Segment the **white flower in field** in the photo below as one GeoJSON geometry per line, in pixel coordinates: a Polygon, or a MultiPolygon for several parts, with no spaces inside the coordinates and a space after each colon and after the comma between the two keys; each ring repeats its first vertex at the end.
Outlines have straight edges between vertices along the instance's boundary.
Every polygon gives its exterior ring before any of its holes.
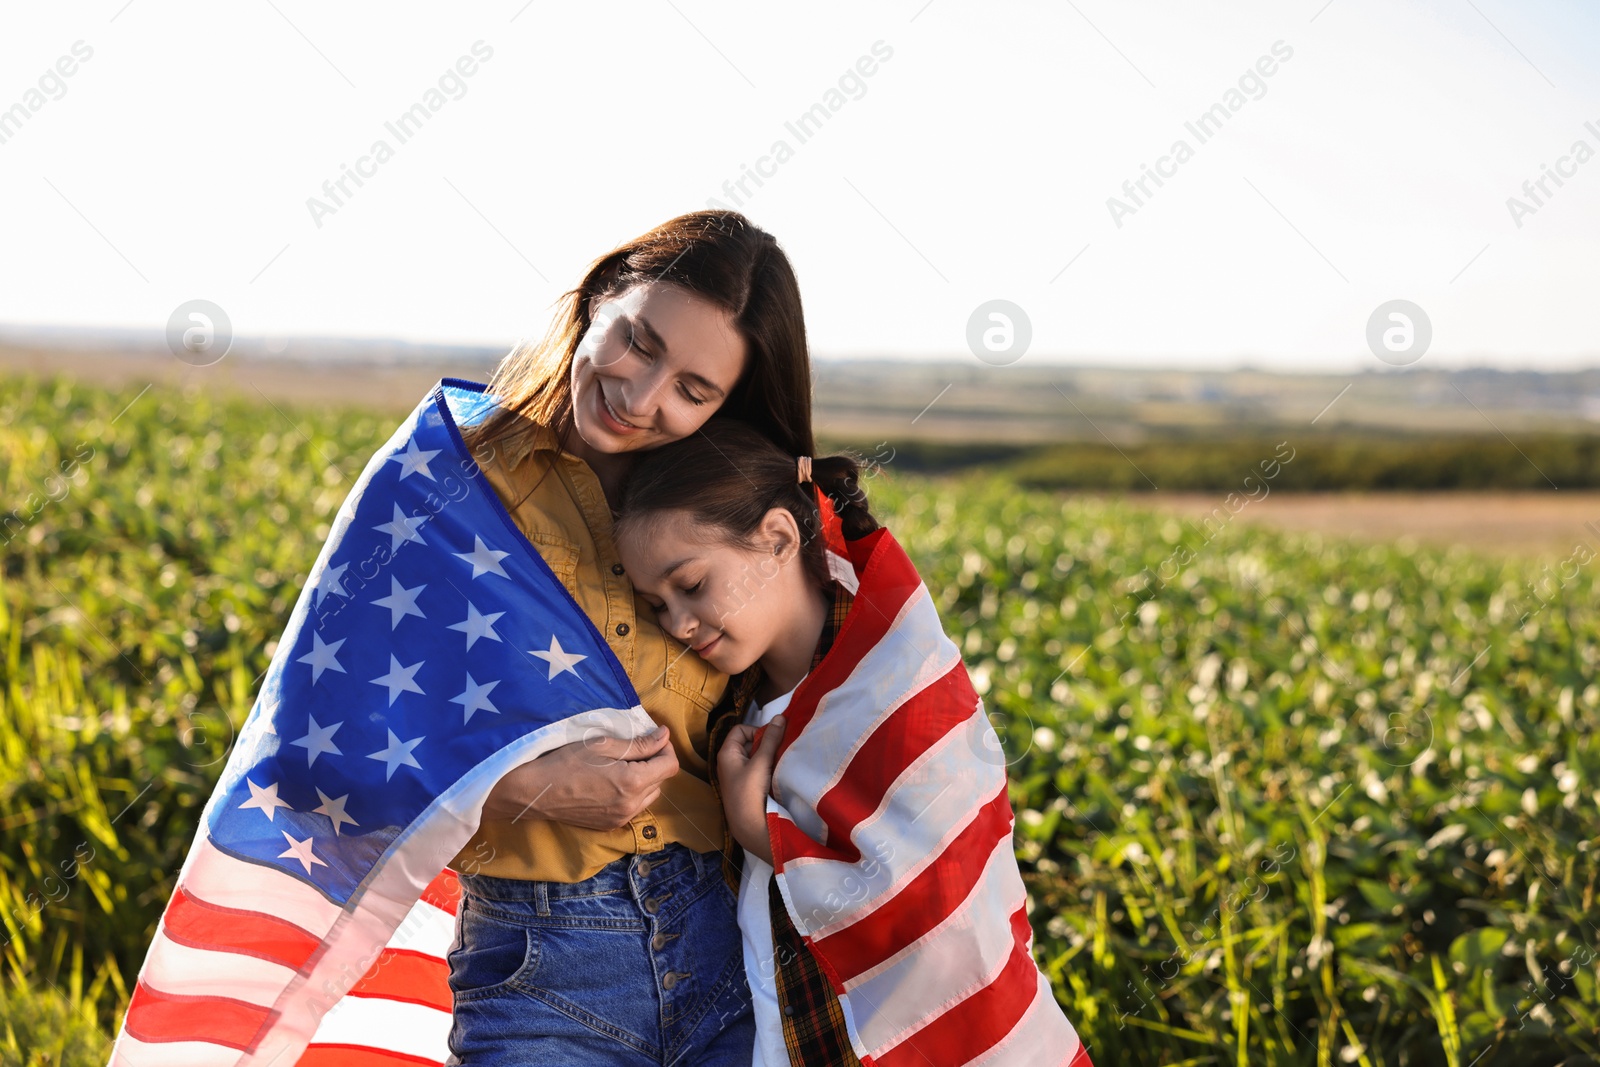
{"type": "Polygon", "coordinates": [[[1529,787],[1524,790],[1521,799],[1521,805],[1524,812],[1530,816],[1538,815],[1539,807],[1537,793],[1533,788],[1529,787]]]}
{"type": "Polygon", "coordinates": [[[1055,731],[1048,727],[1037,727],[1033,734],[1034,743],[1044,751],[1054,751],[1060,741],[1055,731]]]}

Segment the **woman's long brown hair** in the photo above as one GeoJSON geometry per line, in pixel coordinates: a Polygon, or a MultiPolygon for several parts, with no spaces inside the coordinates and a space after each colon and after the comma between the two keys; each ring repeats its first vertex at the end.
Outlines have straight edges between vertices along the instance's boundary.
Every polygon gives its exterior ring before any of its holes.
{"type": "Polygon", "coordinates": [[[647,281],[672,282],[726,310],[747,346],[745,371],[716,414],[744,420],[790,455],[811,455],[815,450],[811,413],[811,373],[799,287],[789,260],[774,237],[734,210],[703,210],[680,215],[593,260],[579,285],[562,295],[543,341],[521,344],[501,361],[487,387],[501,405],[481,423],[464,430],[464,440],[473,454],[520,450],[542,425],[556,432],[563,448],[571,431],[571,370],[576,349],[590,327],[590,308],[647,281]]]}

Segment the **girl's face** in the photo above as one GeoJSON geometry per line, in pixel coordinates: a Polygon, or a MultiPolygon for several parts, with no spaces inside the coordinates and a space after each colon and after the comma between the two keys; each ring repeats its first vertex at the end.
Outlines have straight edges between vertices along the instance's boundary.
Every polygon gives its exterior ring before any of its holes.
{"type": "Polygon", "coordinates": [[[614,454],[658,447],[693,434],[718,410],[741,377],[747,357],[745,340],[734,327],[729,313],[701,297],[669,283],[646,282],[591,308],[591,327],[578,346],[572,366],[571,385],[575,430],[595,452],[614,454]]]}
{"type": "Polygon", "coordinates": [[[713,531],[694,523],[684,511],[665,512],[649,522],[623,524],[617,545],[625,568],[640,597],[654,610],[663,629],[701,655],[710,665],[731,676],[752,666],[787,637],[793,623],[791,607],[803,602],[809,580],[799,550],[799,528],[786,508],[772,508],[755,533],[752,549],[726,543],[713,531]]]}

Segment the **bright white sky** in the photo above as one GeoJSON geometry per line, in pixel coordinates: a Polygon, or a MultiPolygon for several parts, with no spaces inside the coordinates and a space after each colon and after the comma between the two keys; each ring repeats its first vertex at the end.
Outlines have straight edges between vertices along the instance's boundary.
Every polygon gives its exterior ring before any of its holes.
{"type": "Polygon", "coordinates": [[[796,6],[669,0],[581,4],[326,4],[281,0],[217,4],[106,0],[85,5],[9,4],[0,10],[0,110],[19,103],[80,39],[94,52],[0,147],[5,253],[0,259],[0,322],[161,328],[178,303],[203,297],[227,309],[239,335],[331,334],[500,344],[543,332],[552,300],[612,244],[717,196],[778,236],[797,266],[816,355],[964,356],[967,319],[980,302],[1001,297],[1026,309],[1034,330],[1026,361],[1277,367],[1377,366],[1364,344],[1368,314],[1395,297],[1418,302],[1434,322],[1429,364],[1570,368],[1600,363],[1600,155],[1580,165],[1517,227],[1506,201],[1583,141],[1600,154],[1600,6],[1589,0],[1315,0],[1238,3],[828,2],[796,6]],[[385,129],[480,40],[494,53],[406,144],[385,129]],[[1185,129],[1280,40],[1293,53],[1205,144],[1185,129]],[[805,144],[786,129],[880,41],[892,54],[805,144]],[[395,154],[318,228],[305,203],[382,138],[395,154]],[[1118,228],[1105,202],[1183,138],[1194,154],[1118,228]],[[721,189],[782,138],[794,154],[739,205],[721,189]]]}

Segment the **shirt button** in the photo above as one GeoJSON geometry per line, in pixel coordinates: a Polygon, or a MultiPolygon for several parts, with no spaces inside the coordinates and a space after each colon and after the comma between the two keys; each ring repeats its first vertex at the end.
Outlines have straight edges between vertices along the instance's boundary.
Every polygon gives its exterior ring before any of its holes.
{"type": "Polygon", "coordinates": [[[654,839],[657,835],[657,828],[652,824],[643,827],[641,832],[643,837],[647,839],[654,839]]]}
{"type": "Polygon", "coordinates": [[[790,1004],[784,1006],[784,1014],[787,1016],[793,1016],[795,1013],[794,1005],[790,1004]]]}
{"type": "Polygon", "coordinates": [[[614,575],[622,575],[625,569],[623,565],[619,563],[612,564],[611,570],[614,575]]]}
{"type": "Polygon", "coordinates": [[[615,628],[616,635],[625,636],[630,632],[630,625],[624,622],[618,624],[615,628]]]}

